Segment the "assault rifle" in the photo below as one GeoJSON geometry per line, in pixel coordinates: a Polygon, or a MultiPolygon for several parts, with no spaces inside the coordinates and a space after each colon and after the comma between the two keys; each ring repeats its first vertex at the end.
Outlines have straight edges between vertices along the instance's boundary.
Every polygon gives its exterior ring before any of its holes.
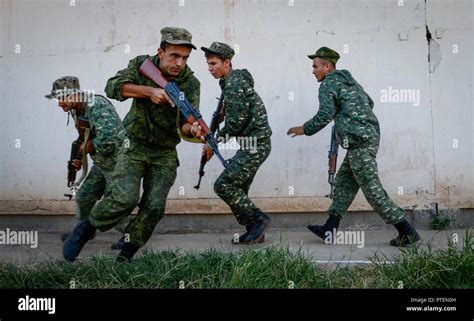
{"type": "Polygon", "coordinates": [[[160,87],[164,89],[166,93],[184,116],[188,123],[192,124],[197,121],[203,132],[205,140],[211,148],[213,152],[220,160],[224,167],[228,167],[228,161],[223,158],[218,149],[218,144],[215,137],[210,129],[203,119],[201,114],[199,112],[188,100],[184,95],[184,94],[176,83],[172,81],[168,81],[163,75],[160,69],[148,58],[142,63],[139,69],[139,72],[153,81],[160,87]]]}

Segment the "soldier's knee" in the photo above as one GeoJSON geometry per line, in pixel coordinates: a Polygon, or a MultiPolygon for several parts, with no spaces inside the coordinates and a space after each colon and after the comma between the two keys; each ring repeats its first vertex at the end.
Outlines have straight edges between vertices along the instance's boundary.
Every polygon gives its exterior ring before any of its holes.
{"type": "Polygon", "coordinates": [[[225,190],[225,185],[221,180],[217,180],[214,184],[214,192],[219,196],[221,196],[225,194],[226,188],[225,190]]]}
{"type": "Polygon", "coordinates": [[[75,196],[76,200],[79,199],[81,199],[85,197],[90,194],[89,190],[90,190],[89,186],[86,186],[86,184],[83,184],[78,190],[76,195],[75,196]]]}
{"type": "Polygon", "coordinates": [[[76,204],[79,206],[83,203],[86,195],[83,194],[78,192],[75,197],[76,204]]]}
{"type": "Polygon", "coordinates": [[[115,196],[112,194],[107,197],[104,199],[108,205],[114,208],[118,208],[121,210],[132,211],[137,205],[139,200],[139,196],[138,195],[134,195],[130,193],[125,195],[125,194],[120,196],[120,197],[115,196]]]}
{"type": "Polygon", "coordinates": [[[92,195],[89,193],[87,193],[79,191],[76,195],[76,198],[75,196],[77,206],[82,207],[80,206],[86,205],[90,203],[95,203],[97,200],[94,195],[92,195]]]}

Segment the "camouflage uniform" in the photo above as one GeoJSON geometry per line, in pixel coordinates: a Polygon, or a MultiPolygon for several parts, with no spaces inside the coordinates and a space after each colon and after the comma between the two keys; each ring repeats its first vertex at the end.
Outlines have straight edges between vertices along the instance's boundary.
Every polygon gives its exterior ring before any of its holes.
{"type": "Polygon", "coordinates": [[[91,137],[94,148],[94,152],[90,154],[94,162],[87,176],[83,182],[76,196],[76,215],[80,221],[88,218],[93,207],[102,196],[109,193],[108,183],[116,162],[117,156],[122,144],[124,132],[121,120],[111,102],[106,98],[100,95],[92,95],[81,91],[78,77],[66,76],[58,79],[53,83],[51,93],[44,96],[47,98],[67,99],[71,94],[79,94],[84,102],[83,107],[78,113],[76,109],[72,109],[71,112],[78,130],[78,117],[83,116],[88,119],[91,132],[91,137]]]}
{"type": "Polygon", "coordinates": [[[374,103],[367,93],[363,90],[362,86],[355,81],[347,70],[335,70],[326,76],[319,87],[319,110],[313,118],[304,124],[304,134],[310,136],[318,132],[334,119],[336,128],[336,137],[338,142],[342,147],[347,149],[347,154],[337,174],[334,200],[329,210],[329,214],[341,217],[347,210],[353,201],[360,187],[369,203],[388,225],[400,222],[404,217],[404,211],[400,208],[390,199],[379,180],[376,159],[380,137],[379,123],[373,111],[374,103]]]}
{"type": "MultiPolygon", "coordinates": [[[[132,104],[131,109],[124,119],[124,124],[126,135],[115,169],[112,175],[111,193],[95,206],[92,211],[90,221],[97,229],[104,231],[108,230],[129,214],[138,203],[139,207],[138,215],[132,219],[127,227],[127,231],[130,235],[130,243],[138,247],[143,246],[151,236],[157,224],[164,214],[167,195],[176,178],[176,172],[179,165],[176,146],[180,141],[177,125],[181,126],[187,121],[179,116],[179,108],[173,108],[166,104],[155,105],[149,98],[134,98],[132,104]],[[143,193],[139,203],[140,187],[143,178],[143,193]]],[[[122,95],[122,88],[125,83],[147,86],[158,87],[154,82],[139,73],[139,68],[145,59],[150,58],[158,67],[159,63],[158,55],[151,57],[144,55],[135,58],[130,61],[127,68],[120,71],[108,81],[105,90],[108,97],[121,101],[127,100],[122,95]]],[[[175,80],[189,101],[197,108],[199,105],[200,83],[187,65],[175,80]]]]}
{"type": "Polygon", "coordinates": [[[88,218],[92,209],[98,200],[104,195],[108,195],[111,176],[114,169],[118,153],[121,147],[124,136],[124,132],[121,120],[111,102],[101,95],[95,95],[94,103],[91,105],[86,104],[82,113],[89,121],[91,132],[91,136],[94,148],[94,152],[90,154],[94,162],[86,178],[82,184],[77,194],[76,199],[77,207],[76,214],[80,221],[88,218]]]}
{"type": "Polygon", "coordinates": [[[219,83],[222,90],[222,100],[225,117],[225,125],[219,134],[223,141],[230,137],[237,137],[244,140],[256,140],[256,150],[239,149],[236,154],[231,160],[229,166],[223,171],[214,184],[214,189],[217,195],[228,204],[239,223],[246,226],[252,223],[257,208],[248,196],[249,189],[258,169],[271,153],[271,142],[270,137],[272,133],[268,120],[264,103],[254,89],[254,81],[247,69],[242,70],[233,70],[226,79],[221,79],[219,83]]]}

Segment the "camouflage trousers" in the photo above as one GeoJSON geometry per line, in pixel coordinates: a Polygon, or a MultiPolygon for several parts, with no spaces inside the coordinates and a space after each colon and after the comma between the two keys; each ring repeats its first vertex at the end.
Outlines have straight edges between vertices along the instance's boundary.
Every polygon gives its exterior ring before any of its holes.
{"type": "Polygon", "coordinates": [[[270,154],[271,148],[271,142],[269,138],[258,142],[256,151],[244,150],[239,150],[231,160],[228,167],[222,172],[214,184],[214,191],[222,200],[228,204],[237,220],[239,224],[247,226],[252,223],[254,218],[257,207],[250,199],[248,195],[249,189],[258,169],[270,154]]]}
{"type": "Polygon", "coordinates": [[[130,140],[129,148],[123,147],[118,157],[117,163],[112,176],[110,193],[92,209],[90,221],[95,227],[101,231],[109,230],[130,214],[138,204],[139,208],[137,215],[131,219],[126,229],[131,243],[139,247],[143,246],[151,236],[157,224],[164,214],[166,201],[170,189],[174,183],[176,176],[178,162],[176,149],[161,150],[130,140]],[[140,188],[143,184],[143,193],[140,200],[140,188]]]}
{"type": "Polygon", "coordinates": [[[84,220],[88,218],[93,207],[94,207],[98,200],[100,200],[105,193],[109,193],[109,189],[106,189],[107,181],[110,181],[111,171],[100,170],[100,167],[94,164],[91,168],[86,178],[82,183],[80,188],[76,196],[76,217],[80,220],[84,220]]]}
{"type": "Polygon", "coordinates": [[[378,176],[376,157],[378,146],[348,150],[345,158],[336,176],[336,183],[333,202],[329,210],[329,214],[341,217],[347,210],[353,201],[360,187],[364,195],[368,202],[387,224],[394,224],[400,222],[404,217],[404,211],[391,200],[384,189],[378,176]]]}
{"type": "MultiPolygon", "coordinates": [[[[89,218],[92,209],[100,199],[110,193],[109,187],[113,170],[107,170],[95,164],[93,164],[87,176],[81,185],[76,196],[76,216],[80,221],[89,218]]],[[[123,233],[128,221],[128,217],[121,222],[116,227],[117,230],[123,233]]]]}

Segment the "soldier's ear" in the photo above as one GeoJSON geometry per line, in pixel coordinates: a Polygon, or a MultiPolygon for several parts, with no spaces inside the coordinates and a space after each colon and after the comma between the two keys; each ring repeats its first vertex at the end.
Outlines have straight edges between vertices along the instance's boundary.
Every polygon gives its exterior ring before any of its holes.
{"type": "Polygon", "coordinates": [[[158,48],[157,52],[161,61],[162,57],[163,59],[164,50],[162,48],[158,48]]]}
{"type": "Polygon", "coordinates": [[[326,62],[325,65],[326,72],[329,72],[331,69],[331,63],[330,62],[326,62]]]}

